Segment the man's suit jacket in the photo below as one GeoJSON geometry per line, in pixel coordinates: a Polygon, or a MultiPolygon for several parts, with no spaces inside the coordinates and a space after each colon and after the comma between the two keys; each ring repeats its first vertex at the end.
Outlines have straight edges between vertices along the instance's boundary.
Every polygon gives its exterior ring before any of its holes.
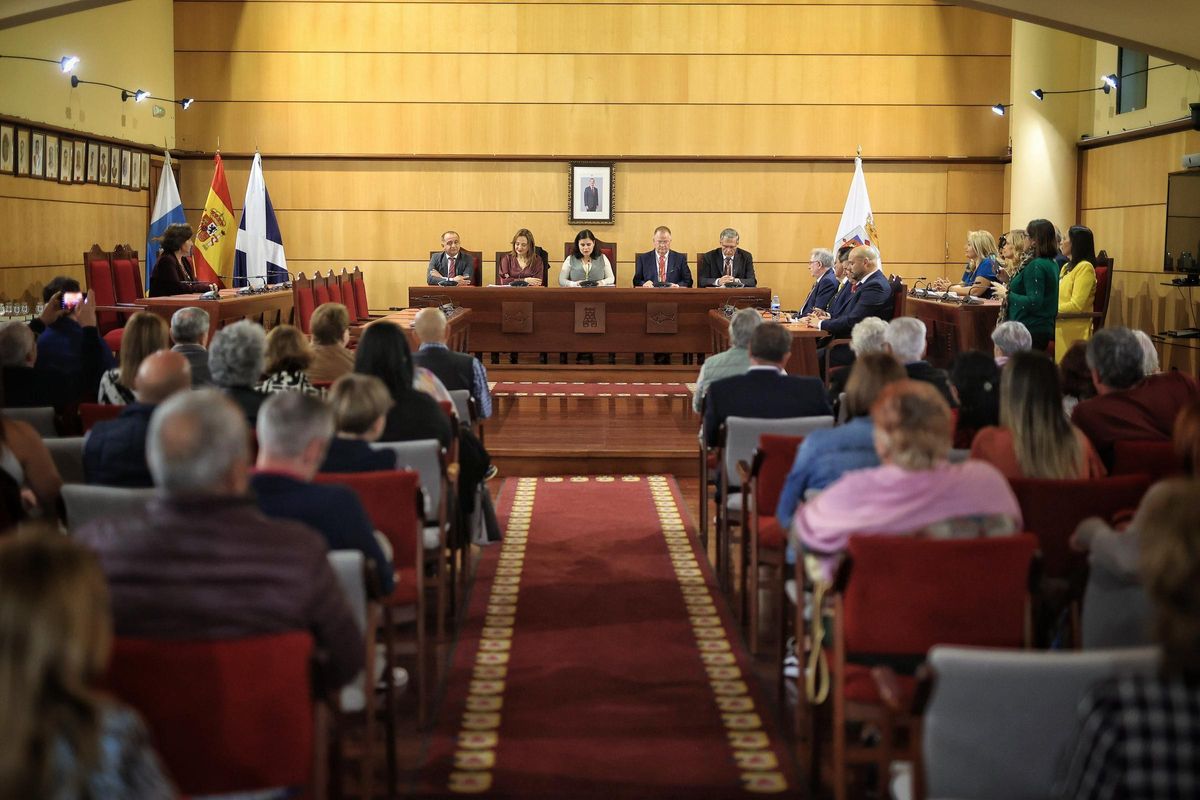
{"type": "Polygon", "coordinates": [[[157,405],[134,403],[124,407],[116,418],[97,423],[85,437],[83,458],[84,472],[88,484],[134,488],[154,486],[153,480],[149,470],[145,453],[146,438],[151,416],[157,405]]]}
{"type": "Polygon", "coordinates": [[[855,294],[852,291],[852,281],[847,280],[844,282],[839,281],[838,285],[824,310],[828,312],[832,318],[843,314],[849,302],[855,294]]]}
{"type": "Polygon", "coordinates": [[[911,379],[929,383],[938,389],[951,408],[958,408],[958,403],[952,394],[948,374],[945,370],[934,367],[926,360],[914,362],[905,365],[907,375],[911,379]]]}
{"type": "Polygon", "coordinates": [[[877,270],[862,281],[850,296],[843,312],[821,323],[821,329],[830,333],[836,338],[848,338],[855,324],[867,317],[873,316],[888,320],[892,318],[893,302],[891,285],[881,271],[877,270]]]}
{"type": "Polygon", "coordinates": [[[719,380],[711,384],[706,394],[704,427],[706,440],[709,446],[717,446],[719,426],[730,416],[772,419],[827,415],[832,414],[823,383],[816,377],[786,375],[770,369],[752,367],[746,373],[719,380]]]}
{"type": "Polygon", "coordinates": [[[171,349],[182,354],[188,361],[191,367],[192,389],[212,384],[211,374],[208,362],[208,352],[205,347],[197,344],[177,344],[171,349]]]}
{"type": "Polygon", "coordinates": [[[588,186],[584,188],[584,207],[586,211],[593,212],[598,211],[599,207],[599,191],[597,187],[588,186]]]}
{"type": "MultiPolygon", "coordinates": [[[[667,255],[666,264],[667,268],[666,272],[667,282],[689,288],[693,286],[693,280],[686,254],[670,250],[667,255]]],[[[650,252],[637,254],[635,260],[636,268],[632,286],[639,287],[647,281],[658,281],[657,251],[650,252]]]]}
{"type": "Polygon", "coordinates": [[[832,269],[827,269],[814,284],[801,310],[801,315],[807,315],[815,308],[826,309],[833,298],[840,284],[832,269]]]}
{"type": "MultiPolygon", "coordinates": [[[[724,275],[724,257],[719,247],[702,255],[699,269],[699,286],[703,288],[716,286],[716,280],[724,275]]],[[[757,286],[753,263],[753,256],[748,252],[738,248],[735,253],[732,264],[732,275],[743,282],[744,286],[751,287],[757,286]]]]}
{"type": "MultiPolygon", "coordinates": [[[[436,271],[444,277],[449,277],[448,257],[444,251],[434,255],[430,260],[427,272],[427,285],[437,285],[441,279],[434,277],[432,273],[436,271]]],[[[467,276],[467,283],[473,283],[476,266],[472,255],[461,249],[455,261],[454,275],[467,276]]]]}

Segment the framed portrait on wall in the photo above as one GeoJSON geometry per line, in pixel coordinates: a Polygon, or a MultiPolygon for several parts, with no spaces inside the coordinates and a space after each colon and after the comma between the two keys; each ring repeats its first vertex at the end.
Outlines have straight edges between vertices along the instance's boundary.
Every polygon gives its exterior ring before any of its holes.
{"type": "Polygon", "coordinates": [[[98,144],[99,153],[98,170],[98,183],[102,185],[109,185],[110,181],[110,151],[108,146],[104,144],[98,144]]]}
{"type": "Polygon", "coordinates": [[[110,155],[110,161],[109,184],[114,186],[119,185],[119,176],[121,153],[121,148],[114,146],[109,147],[110,155]]]}
{"type": "Polygon", "coordinates": [[[51,134],[46,134],[45,139],[45,170],[44,179],[57,181],[58,177],[59,163],[59,136],[51,134]]]}
{"type": "Polygon", "coordinates": [[[11,125],[0,125],[0,172],[6,173],[10,173],[14,172],[15,157],[15,127],[11,125]]]}
{"type": "Polygon", "coordinates": [[[131,154],[130,184],[130,188],[135,191],[140,190],[141,186],[140,163],[140,154],[134,150],[131,154]]]}
{"type": "Polygon", "coordinates": [[[27,129],[17,129],[16,136],[16,154],[15,171],[18,176],[30,176],[31,132],[27,129]]]}
{"type": "Polygon", "coordinates": [[[127,188],[131,187],[130,166],[131,152],[127,149],[120,149],[120,186],[127,188]]]}
{"type": "Polygon", "coordinates": [[[31,136],[31,174],[33,177],[40,178],[44,176],[45,134],[40,132],[33,132],[31,136]]]}
{"type": "Polygon", "coordinates": [[[568,205],[569,224],[583,223],[612,224],[614,220],[615,189],[614,184],[614,166],[613,162],[597,163],[571,162],[569,170],[568,205]]]}
{"type": "Polygon", "coordinates": [[[149,189],[149,171],[150,159],[149,154],[144,152],[140,154],[140,162],[141,184],[144,189],[149,189]]]}
{"type": "Polygon", "coordinates": [[[64,139],[60,142],[60,160],[59,183],[71,183],[73,180],[73,154],[74,152],[73,141],[64,139]]]}
{"type": "Polygon", "coordinates": [[[86,182],[93,183],[98,183],[99,167],[99,145],[95,142],[89,142],[87,145],[87,155],[86,182]]]}
{"type": "Polygon", "coordinates": [[[74,142],[73,167],[73,183],[84,183],[86,171],[86,142],[81,140],[74,142]]]}

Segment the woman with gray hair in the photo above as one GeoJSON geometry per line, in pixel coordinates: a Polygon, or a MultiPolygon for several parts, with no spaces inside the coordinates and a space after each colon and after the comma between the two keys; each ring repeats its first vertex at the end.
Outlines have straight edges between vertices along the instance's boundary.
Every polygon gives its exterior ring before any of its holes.
{"type": "Polygon", "coordinates": [[[243,320],[220,329],[213,338],[209,355],[209,364],[213,382],[243,411],[251,428],[255,426],[259,408],[269,395],[259,391],[256,387],[262,375],[265,361],[266,335],[262,327],[248,320],[243,320]]]}
{"type": "Polygon", "coordinates": [[[1032,349],[1032,335],[1026,326],[1019,321],[1008,320],[998,324],[991,335],[995,350],[995,358],[997,366],[1002,366],[1014,355],[1018,352],[1028,351],[1032,349]]]}

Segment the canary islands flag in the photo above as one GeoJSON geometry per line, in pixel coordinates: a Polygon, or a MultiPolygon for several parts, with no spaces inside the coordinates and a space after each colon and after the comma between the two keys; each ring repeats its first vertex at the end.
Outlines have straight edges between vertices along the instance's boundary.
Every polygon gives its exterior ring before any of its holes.
{"type": "Polygon", "coordinates": [[[149,286],[152,272],[161,248],[161,238],[170,224],[184,224],[186,220],[182,203],[172,169],[169,152],[164,151],[165,161],[160,178],[147,239],[145,263],[146,272],[145,285],[149,286]]]}
{"type": "Polygon", "coordinates": [[[215,171],[203,212],[197,228],[193,253],[196,279],[204,282],[217,283],[224,287],[223,277],[229,276],[233,257],[233,242],[227,242],[228,235],[233,229],[233,214],[229,191],[221,157],[218,152],[215,156],[215,171]]]}
{"type": "Polygon", "coordinates": [[[879,244],[862,166],[862,157],[855,157],[855,171],[834,242],[835,251],[848,244],[853,246],[870,245],[878,249],[879,244]]]}

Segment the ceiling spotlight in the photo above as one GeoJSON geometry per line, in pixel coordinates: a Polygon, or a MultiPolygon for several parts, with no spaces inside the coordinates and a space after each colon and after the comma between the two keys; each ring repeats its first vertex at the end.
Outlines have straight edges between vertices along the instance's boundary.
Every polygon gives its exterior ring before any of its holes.
{"type": "Polygon", "coordinates": [[[194,102],[194,98],[182,98],[179,102],[183,110],[187,110],[194,102]]]}
{"type": "Polygon", "coordinates": [[[1039,88],[1031,91],[1031,95],[1040,101],[1044,101],[1044,94],[1043,90],[1039,88]]]}
{"type": "Polygon", "coordinates": [[[1102,89],[1106,95],[1113,89],[1118,87],[1118,78],[1116,74],[1103,75],[1101,79],[1103,82],[1102,89]]]}
{"type": "Polygon", "coordinates": [[[136,102],[140,102],[148,97],[150,93],[145,90],[139,89],[133,92],[122,89],[121,91],[122,103],[132,97],[136,102]]]}
{"type": "Polygon", "coordinates": [[[62,73],[69,73],[77,66],[80,60],[78,57],[72,56],[63,56],[59,62],[62,73]]]}
{"type": "Polygon", "coordinates": [[[80,79],[75,75],[71,75],[71,84],[73,88],[77,88],[80,83],[80,79]]]}
{"type": "Polygon", "coordinates": [[[991,107],[992,112],[999,116],[1005,116],[1006,112],[1006,109],[1004,105],[999,102],[991,107]]]}

